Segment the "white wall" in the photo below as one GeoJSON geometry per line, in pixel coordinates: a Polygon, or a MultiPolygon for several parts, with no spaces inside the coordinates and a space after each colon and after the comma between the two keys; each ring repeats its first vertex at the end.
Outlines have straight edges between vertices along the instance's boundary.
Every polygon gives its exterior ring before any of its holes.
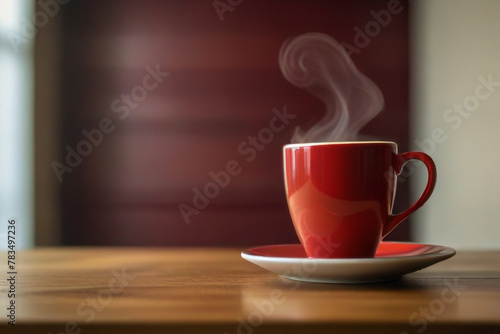
{"type": "MultiPolygon", "coordinates": [[[[458,248],[500,248],[500,0],[441,0],[437,1],[412,1],[412,32],[413,36],[412,55],[413,68],[412,115],[412,140],[414,149],[423,150],[431,155],[436,163],[438,171],[438,182],[434,193],[429,202],[416,214],[412,225],[418,241],[452,246],[458,248]],[[490,75],[497,84],[488,91],[478,77],[488,78],[490,75]],[[468,104],[469,112],[464,106],[462,115],[453,110],[454,105],[468,104]],[[437,135],[432,138],[433,130],[437,135]],[[421,144],[425,139],[425,147],[421,144]]],[[[422,189],[425,176],[424,168],[418,168],[418,178],[413,190],[414,197],[422,189]]]]}

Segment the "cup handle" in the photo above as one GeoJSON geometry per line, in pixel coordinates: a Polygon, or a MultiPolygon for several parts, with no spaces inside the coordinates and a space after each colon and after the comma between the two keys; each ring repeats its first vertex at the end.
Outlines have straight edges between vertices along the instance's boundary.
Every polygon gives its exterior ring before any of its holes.
{"type": "Polygon", "coordinates": [[[397,225],[407,218],[414,212],[425,204],[425,203],[430,197],[435,187],[437,176],[436,168],[435,164],[430,156],[422,152],[417,152],[414,151],[398,154],[395,164],[395,171],[398,176],[402,172],[403,167],[409,160],[416,159],[422,161],[428,169],[428,179],[426,187],[418,200],[408,209],[398,214],[389,216],[389,218],[382,231],[382,238],[389,234],[397,225]]]}

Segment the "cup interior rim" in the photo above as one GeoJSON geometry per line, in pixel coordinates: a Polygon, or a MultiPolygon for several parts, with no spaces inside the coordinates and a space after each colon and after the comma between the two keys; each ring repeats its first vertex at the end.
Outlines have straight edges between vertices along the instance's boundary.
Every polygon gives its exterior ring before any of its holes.
{"type": "Polygon", "coordinates": [[[286,148],[299,147],[316,146],[335,145],[356,145],[377,144],[384,144],[397,145],[395,142],[391,141],[346,141],[344,142],[319,142],[299,143],[287,144],[282,147],[286,148]]]}

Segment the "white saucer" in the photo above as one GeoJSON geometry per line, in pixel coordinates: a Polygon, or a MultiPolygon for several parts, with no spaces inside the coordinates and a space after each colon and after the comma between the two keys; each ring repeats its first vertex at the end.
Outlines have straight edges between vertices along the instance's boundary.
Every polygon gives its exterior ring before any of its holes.
{"type": "Polygon", "coordinates": [[[454,256],[456,252],[453,248],[434,245],[397,242],[381,242],[374,258],[338,259],[311,259],[306,256],[301,244],[263,246],[245,250],[241,255],[244,259],[272,272],[280,275],[289,279],[307,282],[326,283],[369,283],[386,281],[396,279],[403,275],[414,272],[454,256]]]}

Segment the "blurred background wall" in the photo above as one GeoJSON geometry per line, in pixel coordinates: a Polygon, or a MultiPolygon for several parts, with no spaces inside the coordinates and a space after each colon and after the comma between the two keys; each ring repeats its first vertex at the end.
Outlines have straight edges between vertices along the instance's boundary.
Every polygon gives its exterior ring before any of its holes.
{"type": "MultiPolygon", "coordinates": [[[[291,85],[283,78],[278,65],[279,49],[287,38],[311,31],[324,32],[347,44],[358,67],[378,84],[386,97],[385,111],[363,130],[364,138],[393,140],[399,143],[402,150],[407,150],[409,122],[408,100],[408,13],[406,3],[360,0],[347,2],[317,1],[153,1],[71,1],[61,6],[54,19],[60,20],[59,41],[58,63],[47,57],[58,75],[59,98],[55,107],[61,115],[53,119],[59,141],[53,163],[39,165],[59,193],[60,215],[60,243],[67,245],[98,245],[231,246],[298,242],[287,209],[283,183],[281,147],[288,142],[296,125],[309,126],[319,119],[324,111],[322,103],[311,95],[291,85]],[[272,119],[278,119],[279,131],[268,133],[272,119]],[[229,181],[224,180],[229,170],[234,170],[229,181]],[[291,118],[282,120],[284,110],[291,118]]],[[[409,205],[407,183],[400,188],[396,209],[401,210],[409,205]]],[[[403,224],[391,237],[408,240],[409,224],[403,224]]],[[[51,73],[40,73],[40,85],[53,80],[51,73]]]]}
{"type": "MultiPolygon", "coordinates": [[[[500,2],[493,0],[467,1],[444,0],[440,1],[413,1],[412,6],[412,73],[412,132],[410,142],[413,148],[423,150],[432,155],[438,167],[438,180],[436,190],[427,205],[416,215],[413,227],[416,240],[453,246],[460,248],[500,248],[500,179],[498,172],[500,161],[500,57],[500,2]]],[[[418,170],[420,181],[415,184],[413,194],[415,197],[422,187],[422,173],[418,170]]]]}
{"type": "MultiPolygon", "coordinates": [[[[2,160],[2,193],[1,220],[21,216],[23,245],[235,245],[296,242],[284,195],[281,164],[281,146],[288,143],[295,126],[310,126],[322,116],[323,106],[312,96],[290,85],[281,75],[278,65],[278,52],[286,38],[310,31],[325,32],[345,44],[358,67],[379,85],[386,99],[385,110],[362,131],[365,138],[397,141],[402,152],[411,148],[428,152],[438,164],[439,178],[435,193],[424,209],[390,235],[391,239],[423,241],[460,247],[498,247],[497,179],[496,175],[497,157],[499,86],[499,5],[494,1],[411,1],[371,1],[359,0],[347,2],[317,1],[80,1],[76,0],[16,1],[0,0],[1,8],[26,8],[16,12],[1,11],[0,47],[2,120],[16,120],[11,127],[2,122],[2,160]],[[242,168],[229,184],[186,222],[178,207],[182,204],[193,206],[194,195],[214,180],[210,173],[225,170],[231,161],[237,161],[242,168]],[[248,162],[237,148],[258,134],[284,106],[296,117],[248,162]],[[28,37],[21,53],[14,52],[12,36],[28,37]],[[397,9],[388,22],[379,15],[390,8],[397,9]],[[161,82],[147,81],[147,90],[143,78],[154,73],[161,82]],[[67,157],[71,150],[83,152],[79,157],[67,157]],[[15,68],[19,79],[10,79],[15,68]]],[[[410,205],[408,185],[413,184],[412,196],[417,196],[422,188],[426,172],[417,165],[409,165],[400,179],[395,211],[401,211],[410,205]]]]}

